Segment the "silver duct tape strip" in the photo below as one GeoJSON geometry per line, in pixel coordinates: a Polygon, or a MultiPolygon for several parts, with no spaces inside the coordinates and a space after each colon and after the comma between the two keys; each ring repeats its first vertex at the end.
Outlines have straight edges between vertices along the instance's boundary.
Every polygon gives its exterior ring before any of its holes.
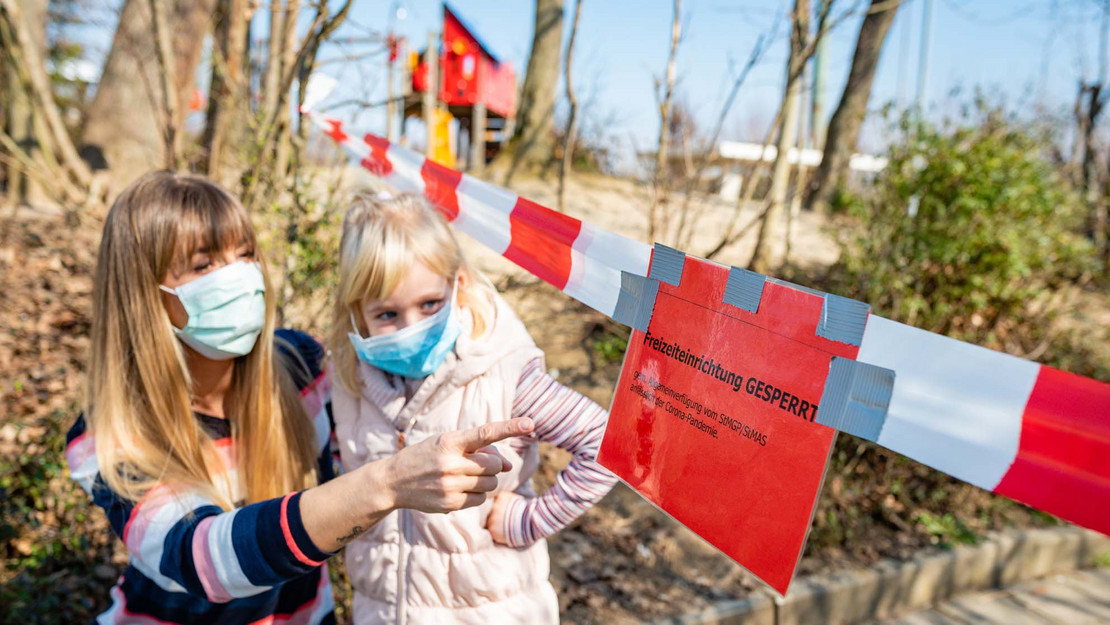
{"type": "Polygon", "coordinates": [[[832,340],[860,347],[870,307],[865,303],[831,294],[824,294],[821,317],[816,330],[816,335],[832,340]]]}
{"type": "Polygon", "coordinates": [[[734,266],[730,269],[722,301],[753,313],[757,313],[766,279],[764,275],[734,266]]]}
{"type": "Polygon", "coordinates": [[[646,278],[632,273],[621,271],[621,287],[612,317],[614,321],[630,326],[645,333],[651,320],[660,281],[650,278],[646,278]]]}
{"type": "Polygon", "coordinates": [[[684,252],[669,247],[659,243],[655,243],[649,271],[649,278],[664,282],[674,286],[679,286],[686,256],[684,252]]]}
{"type": "Polygon", "coordinates": [[[894,386],[895,372],[889,369],[840,357],[833,357],[815,421],[819,423],[873,442],[877,441],[884,425],[894,386]]]}

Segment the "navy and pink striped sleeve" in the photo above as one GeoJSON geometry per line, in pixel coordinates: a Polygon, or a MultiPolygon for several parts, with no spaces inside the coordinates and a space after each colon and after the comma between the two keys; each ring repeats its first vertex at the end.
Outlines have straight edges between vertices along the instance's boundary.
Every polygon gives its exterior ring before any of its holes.
{"type": "Polygon", "coordinates": [[[331,381],[323,366],[326,353],[322,345],[308,334],[293,329],[277,329],[275,334],[278,351],[300,392],[302,403],[308,417],[312,419],[320,450],[317,475],[318,483],[323,483],[335,477],[340,464],[338,442],[336,438],[331,402],[331,381]]]}
{"type": "Polygon", "coordinates": [[[525,546],[561,530],[607,494],[616,481],[615,477],[595,461],[607,420],[607,412],[596,403],[559,383],[545,372],[541,357],[528,362],[518,382],[512,413],[512,417],[529,417],[535,421],[534,438],[550,443],[571,453],[573,458],[558,475],[555,484],[538,498],[515,498],[506,511],[505,533],[509,546],[525,546]]]}
{"type": "Polygon", "coordinates": [[[81,417],[70,431],[66,454],[72,477],[82,485],[105,512],[112,528],[129,550],[132,564],[158,585],[169,591],[184,591],[217,603],[257,594],[307,572],[323,563],[331,554],[319,550],[311,540],[301,520],[298,493],[249,505],[227,512],[196,492],[157,486],[136,502],[119,497],[107,487],[97,469],[92,437],[81,417]]]}

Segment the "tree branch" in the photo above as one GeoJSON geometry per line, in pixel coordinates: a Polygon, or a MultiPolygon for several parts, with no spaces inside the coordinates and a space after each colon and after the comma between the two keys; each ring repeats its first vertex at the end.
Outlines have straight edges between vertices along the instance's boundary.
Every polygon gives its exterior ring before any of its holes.
{"type": "Polygon", "coordinates": [[[92,182],[92,174],[78,153],[62,121],[61,115],[54,100],[44,63],[35,46],[19,7],[14,0],[0,0],[1,16],[7,17],[4,21],[9,30],[7,34],[10,42],[8,53],[11,57],[21,80],[33,95],[38,104],[38,111],[45,119],[51,139],[61,154],[64,169],[81,185],[86,187],[92,182]]]}
{"type": "Polygon", "coordinates": [[[575,11],[565,58],[565,90],[569,105],[568,119],[564,139],[563,156],[560,169],[558,188],[558,208],[559,212],[565,212],[565,198],[566,180],[568,173],[572,166],[572,161],[577,129],[576,125],[577,107],[577,102],[572,85],[572,57],[580,19],[582,0],[576,0],[575,11]]]}
{"type": "Polygon", "coordinates": [[[770,38],[763,32],[757,39],[746,63],[734,81],[724,104],[720,112],[712,134],[707,144],[706,149],[694,174],[688,181],[675,239],[681,242],[688,221],[692,231],[697,219],[688,220],[687,215],[691,198],[701,181],[708,166],[716,161],[715,151],[725,122],[740,88],[744,83],[751,70],[759,63],[769,47],[770,38]]]}
{"type": "Polygon", "coordinates": [[[166,10],[163,0],[149,0],[151,11],[156,54],[161,81],[162,99],[164,120],[163,124],[166,164],[167,168],[176,171],[180,166],[180,144],[178,136],[178,122],[175,71],[166,10]]]}

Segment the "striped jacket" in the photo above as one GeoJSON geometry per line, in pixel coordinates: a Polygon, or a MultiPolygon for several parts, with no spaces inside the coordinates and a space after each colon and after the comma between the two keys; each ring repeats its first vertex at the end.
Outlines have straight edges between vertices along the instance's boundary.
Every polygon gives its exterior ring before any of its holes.
{"type": "MultiPolygon", "coordinates": [[[[95,621],[104,625],[126,623],[155,624],[176,623],[237,624],[258,623],[311,624],[334,623],[332,590],[325,561],[331,554],[320,551],[309,538],[299,513],[300,492],[226,511],[197,493],[156,486],[136,503],[117,496],[106,485],[97,467],[94,442],[82,415],[68,433],[66,457],[72,476],[105,512],[112,529],[129,550],[129,565],[111,591],[112,605],[95,621]]],[[[321,483],[334,476],[329,382],[322,370],[323,348],[308,335],[290,330],[278,330],[278,348],[298,384],[307,412],[313,417],[320,448],[318,478],[321,483]]],[[[236,451],[228,420],[196,413],[201,428],[212,438],[225,464],[232,501],[241,501],[236,474],[236,451]]]]}

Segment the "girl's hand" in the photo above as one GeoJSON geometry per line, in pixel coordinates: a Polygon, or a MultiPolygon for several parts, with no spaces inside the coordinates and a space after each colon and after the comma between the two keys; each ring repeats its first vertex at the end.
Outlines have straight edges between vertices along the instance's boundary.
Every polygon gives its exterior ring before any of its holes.
{"type": "Polygon", "coordinates": [[[488,493],[497,487],[497,475],[513,467],[491,444],[502,439],[529,434],[535,425],[529,418],[490,423],[468,430],[442,434],[401,450],[388,461],[386,485],[392,490],[393,508],[408,508],[431,513],[443,513],[479,505],[485,501],[488,493]]]}
{"type": "Polygon", "coordinates": [[[494,542],[501,545],[508,545],[508,540],[504,530],[505,522],[505,517],[510,506],[513,501],[518,498],[522,498],[522,496],[510,491],[503,491],[496,496],[489,514],[487,520],[486,528],[490,533],[494,542]]]}

